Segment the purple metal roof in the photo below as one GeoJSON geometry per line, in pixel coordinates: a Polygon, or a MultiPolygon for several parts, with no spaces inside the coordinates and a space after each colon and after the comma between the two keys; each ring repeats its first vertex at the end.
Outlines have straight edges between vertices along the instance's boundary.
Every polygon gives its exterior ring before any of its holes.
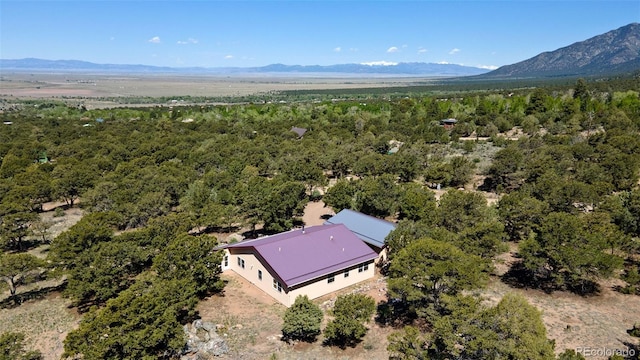
{"type": "Polygon", "coordinates": [[[377,258],[377,254],[363,242],[343,224],[324,225],[309,227],[304,230],[295,230],[258,239],[240,242],[226,246],[226,248],[253,248],[265,260],[287,287],[291,287],[316,278],[325,275],[377,258]]]}

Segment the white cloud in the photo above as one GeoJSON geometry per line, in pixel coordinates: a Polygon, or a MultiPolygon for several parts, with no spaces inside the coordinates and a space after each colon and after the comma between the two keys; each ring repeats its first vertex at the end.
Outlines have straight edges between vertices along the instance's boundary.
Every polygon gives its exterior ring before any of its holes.
{"type": "Polygon", "coordinates": [[[181,40],[177,41],[177,44],[183,45],[188,44],[197,44],[198,42],[198,40],[193,38],[188,38],[187,40],[183,41],[181,40]]]}
{"type": "Polygon", "coordinates": [[[228,59],[232,59],[235,57],[232,55],[227,55],[223,58],[228,59]]]}
{"type": "Polygon", "coordinates": [[[335,52],[341,52],[342,50],[342,48],[341,47],[337,47],[332,50],[335,52]]]}
{"type": "Polygon", "coordinates": [[[448,53],[452,55],[457,53],[461,51],[460,49],[456,48],[453,49],[448,53]]]}
{"type": "Polygon", "coordinates": [[[449,64],[451,64],[449,62],[445,61],[439,61],[441,62],[437,62],[437,64],[446,64],[444,65],[449,64]]]}
{"type": "Polygon", "coordinates": [[[154,36],[154,37],[148,40],[148,42],[156,44],[160,43],[161,41],[159,36],[154,36]]]}
{"type": "Polygon", "coordinates": [[[357,52],[360,50],[357,48],[350,48],[349,51],[353,52],[357,52]]]}
{"type": "Polygon", "coordinates": [[[394,53],[399,51],[399,49],[397,47],[393,46],[391,47],[387,50],[387,53],[394,53]]]}
{"type": "Polygon", "coordinates": [[[427,49],[421,47],[418,49],[418,53],[421,54],[426,53],[427,51],[427,49]]]}
{"type": "Polygon", "coordinates": [[[376,66],[394,66],[399,64],[397,62],[381,61],[374,61],[372,62],[367,62],[361,63],[361,65],[376,66]]]}
{"type": "Polygon", "coordinates": [[[499,66],[491,65],[477,65],[477,67],[484,69],[493,70],[497,69],[498,67],[499,66]]]}

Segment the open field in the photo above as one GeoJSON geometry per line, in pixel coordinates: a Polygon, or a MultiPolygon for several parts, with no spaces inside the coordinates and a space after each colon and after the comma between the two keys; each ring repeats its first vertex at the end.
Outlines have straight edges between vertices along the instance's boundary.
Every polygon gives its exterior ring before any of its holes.
{"type": "Polygon", "coordinates": [[[6,97],[44,99],[51,98],[84,99],[88,107],[104,107],[118,105],[98,98],[125,97],[159,97],[182,96],[205,97],[238,96],[292,90],[353,89],[405,86],[419,82],[423,84],[428,80],[420,78],[374,78],[291,76],[276,75],[272,76],[260,75],[231,76],[209,75],[115,75],[72,73],[60,73],[54,74],[26,73],[2,73],[0,77],[0,96],[6,97]]]}

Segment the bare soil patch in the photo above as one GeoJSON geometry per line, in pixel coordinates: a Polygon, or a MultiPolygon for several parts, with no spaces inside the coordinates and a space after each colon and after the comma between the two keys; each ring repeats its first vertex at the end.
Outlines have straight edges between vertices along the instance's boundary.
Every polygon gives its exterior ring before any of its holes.
{"type": "Polygon", "coordinates": [[[335,212],[322,201],[318,201],[316,202],[310,202],[305,206],[303,218],[302,219],[306,226],[310,226],[321,225],[325,222],[328,217],[335,215],[335,212]]]}
{"type": "Polygon", "coordinates": [[[0,333],[7,332],[21,332],[25,334],[25,348],[31,350],[39,350],[43,355],[44,360],[58,360],[64,351],[63,342],[68,332],[78,327],[81,316],[69,308],[70,301],[62,298],[58,292],[49,294],[46,299],[26,302],[13,309],[0,309],[0,333]]]}
{"type": "MultiPolygon", "coordinates": [[[[228,342],[231,351],[225,358],[233,359],[256,360],[267,359],[274,354],[277,359],[333,359],[376,360],[388,359],[386,348],[386,338],[392,329],[380,327],[372,321],[368,325],[369,331],[362,342],[353,348],[342,349],[322,346],[322,335],[314,344],[303,343],[289,344],[281,341],[281,329],[286,308],[268,295],[235,273],[229,271],[222,275],[228,282],[223,295],[210,297],[198,305],[198,310],[203,320],[212,322],[218,325],[218,331],[228,342]]],[[[340,294],[355,292],[371,295],[378,301],[384,298],[385,282],[379,276],[371,280],[315,300],[325,312],[332,307],[336,297],[340,294]]]]}
{"type": "Polygon", "coordinates": [[[59,207],[63,207],[62,203],[44,203],[43,208],[44,212],[40,214],[41,220],[51,223],[52,225],[49,229],[49,233],[48,237],[52,240],[60,234],[68,229],[79,221],[85,213],[82,209],[75,207],[64,210],[64,216],[56,217],[53,210],[59,207]]]}
{"type": "Polygon", "coordinates": [[[0,96],[19,98],[51,98],[82,99],[87,108],[97,108],[123,106],[116,101],[102,101],[98,98],[139,97],[143,96],[152,97],[190,96],[197,97],[242,96],[255,94],[293,90],[348,89],[405,86],[417,82],[422,82],[426,79],[404,78],[351,78],[275,75],[241,75],[233,76],[219,75],[123,74],[57,73],[17,73],[3,73],[0,82],[0,96]]]}
{"type": "MultiPolygon", "coordinates": [[[[640,311],[640,296],[625,295],[615,291],[614,287],[620,281],[612,280],[600,281],[601,291],[598,295],[584,297],[567,292],[556,292],[548,294],[540,290],[532,289],[515,289],[502,282],[498,277],[494,277],[488,287],[478,293],[494,306],[507,292],[514,292],[522,295],[542,312],[543,321],[547,329],[547,336],[556,341],[556,352],[560,353],[567,349],[575,350],[579,348],[606,349],[615,349],[624,350],[628,348],[626,344],[638,344],[638,339],[627,334],[627,330],[632,328],[635,322],[639,320],[638,315],[640,311]]],[[[510,252],[502,254],[496,267],[497,276],[504,274],[516,259],[517,244],[510,244],[510,252]]],[[[607,359],[609,356],[593,356],[589,359],[607,359]]]]}
{"type": "MultiPolygon", "coordinates": [[[[74,310],[69,307],[72,301],[62,298],[60,292],[56,290],[65,279],[50,279],[31,283],[18,287],[17,296],[33,298],[15,307],[0,309],[0,333],[9,331],[16,332],[21,332],[25,334],[26,349],[38,350],[42,353],[45,360],[60,359],[63,352],[63,342],[68,332],[76,328],[80,322],[81,316],[74,310]]],[[[41,219],[52,224],[46,236],[50,241],[79,221],[83,215],[83,211],[78,208],[65,209],[63,216],[55,217],[53,210],[59,207],[64,208],[65,204],[60,202],[45,203],[43,207],[44,212],[40,214],[41,219]]],[[[29,251],[31,253],[42,258],[46,257],[49,245],[43,245],[29,251]]],[[[7,290],[0,294],[0,299],[4,300],[8,298],[10,292],[7,290]]]]}

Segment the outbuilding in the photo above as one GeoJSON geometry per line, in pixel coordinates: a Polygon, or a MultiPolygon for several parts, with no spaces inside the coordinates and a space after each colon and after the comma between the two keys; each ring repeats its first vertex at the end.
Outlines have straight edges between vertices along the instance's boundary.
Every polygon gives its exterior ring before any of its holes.
{"type": "Polygon", "coordinates": [[[397,227],[395,223],[364,214],[350,209],[343,209],[324,223],[326,225],[343,224],[360,239],[376,252],[380,261],[384,261],[386,257],[385,237],[397,227]]]}

